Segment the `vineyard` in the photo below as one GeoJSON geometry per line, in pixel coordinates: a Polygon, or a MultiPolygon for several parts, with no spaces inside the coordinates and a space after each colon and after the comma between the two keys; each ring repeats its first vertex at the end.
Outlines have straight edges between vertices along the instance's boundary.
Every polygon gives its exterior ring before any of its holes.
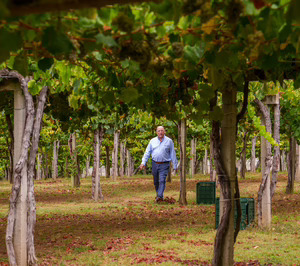
{"type": "MultiPolygon", "coordinates": [[[[5,234],[6,250],[1,250],[1,260],[12,265],[34,265],[42,255],[44,263],[51,263],[46,257],[46,253],[35,249],[46,243],[35,232],[36,226],[40,231],[39,217],[46,221],[47,209],[40,201],[62,202],[61,195],[72,194],[71,201],[80,202],[82,193],[84,201],[81,211],[93,216],[89,209],[114,204],[114,191],[123,200],[115,203],[122,212],[132,208],[152,207],[158,210],[166,208],[172,218],[181,207],[194,214],[199,210],[213,219],[213,209],[195,205],[194,195],[197,181],[216,182],[221,216],[215,235],[203,224],[192,232],[209,230],[209,253],[202,257],[175,256],[175,260],[125,259],[124,263],[161,263],[169,260],[181,264],[233,265],[234,261],[259,263],[298,264],[297,259],[288,261],[260,259],[252,254],[245,260],[241,256],[236,260],[236,247],[240,240],[241,198],[248,196],[255,199],[255,217],[254,232],[269,232],[280,219],[273,208],[279,204],[278,195],[295,207],[299,192],[300,168],[299,153],[300,133],[299,14],[300,6],[297,0],[191,0],[137,1],[112,1],[110,5],[103,1],[61,1],[50,3],[42,1],[6,1],[0,2],[0,131],[0,171],[1,199],[1,239],[5,234]],[[151,176],[151,159],[142,171],[140,167],[148,142],[155,137],[157,126],[164,126],[166,136],[173,140],[177,159],[179,172],[169,171],[167,186],[172,187],[167,206],[153,206],[155,193],[149,189],[151,176]],[[131,187],[122,186],[127,183],[136,185],[137,198],[125,192],[131,187]],[[253,180],[256,184],[250,195],[246,195],[247,183],[253,180]],[[47,191],[46,185],[51,186],[51,193],[47,191]]],[[[103,249],[110,244],[102,242],[100,250],[102,259],[90,263],[115,263],[104,258],[111,252],[103,249]]],[[[60,261],[57,253],[52,263],[77,264],[70,261],[60,261]]],[[[128,245],[134,240],[123,235],[121,244],[128,245]]],[[[83,251],[88,246],[93,251],[94,244],[85,238],[83,251]]],[[[54,243],[61,237],[70,238],[63,232],[57,232],[54,243]]],[[[147,217],[142,214],[140,223],[146,227],[147,217]]],[[[116,243],[117,233],[114,237],[102,241],[116,243]]],[[[190,241],[206,246],[203,239],[190,241]]],[[[188,220],[197,224],[196,215],[188,220]]],[[[138,210],[132,219],[139,220],[138,210]]],[[[65,227],[64,217],[58,217],[65,227]]],[[[294,218],[296,223],[299,216],[296,212],[294,218]]],[[[71,246],[68,253],[75,252],[71,246]]]]}

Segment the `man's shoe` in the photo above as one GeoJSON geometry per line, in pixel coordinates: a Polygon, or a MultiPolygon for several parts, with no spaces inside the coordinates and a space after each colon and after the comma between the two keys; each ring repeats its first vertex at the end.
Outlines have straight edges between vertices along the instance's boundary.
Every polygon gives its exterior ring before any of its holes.
{"type": "Polygon", "coordinates": [[[163,202],[163,199],[159,197],[156,197],[156,203],[160,203],[163,202]]]}

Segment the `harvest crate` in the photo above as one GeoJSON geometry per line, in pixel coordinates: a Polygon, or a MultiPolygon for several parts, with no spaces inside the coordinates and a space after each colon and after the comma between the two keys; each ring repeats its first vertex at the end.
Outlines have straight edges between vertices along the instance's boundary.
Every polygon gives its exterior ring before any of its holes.
{"type": "Polygon", "coordinates": [[[216,196],[216,183],[214,182],[198,182],[196,186],[196,203],[199,204],[215,204],[216,196]]]}
{"type": "MultiPolygon", "coordinates": [[[[255,211],[254,213],[255,207],[255,202],[253,198],[240,198],[241,208],[241,213],[242,211],[241,217],[240,230],[244,230],[254,221],[255,215],[255,211]]],[[[217,229],[219,224],[220,218],[220,203],[219,198],[216,198],[216,229],[217,229]]],[[[236,204],[235,203],[235,208],[234,215],[235,219],[234,222],[234,226],[236,226],[237,212],[236,204]]]]}

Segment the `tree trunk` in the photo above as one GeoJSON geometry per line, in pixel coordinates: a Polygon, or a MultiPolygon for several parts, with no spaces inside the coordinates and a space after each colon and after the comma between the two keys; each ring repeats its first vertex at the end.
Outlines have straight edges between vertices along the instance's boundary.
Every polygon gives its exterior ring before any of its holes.
{"type": "MultiPolygon", "coordinates": [[[[34,181],[36,161],[37,154],[38,150],[38,146],[42,124],[43,113],[45,105],[48,88],[44,87],[41,92],[38,99],[38,105],[34,124],[33,129],[30,154],[28,165],[28,206],[27,217],[28,215],[27,224],[27,263],[34,266],[37,261],[34,244],[34,236],[36,220],[36,203],[34,193],[34,181]]],[[[57,151],[59,146],[59,141],[58,143],[57,151]]]]}
{"type": "Polygon", "coordinates": [[[288,156],[288,181],[286,189],[286,193],[289,194],[293,194],[294,192],[294,185],[296,169],[295,165],[296,163],[296,142],[294,138],[295,137],[291,137],[289,142],[290,144],[290,150],[288,156]]]}
{"type": "Polygon", "coordinates": [[[42,175],[43,177],[41,178],[45,179],[49,177],[49,173],[48,160],[48,156],[46,151],[42,153],[43,159],[42,157],[43,165],[43,171],[42,169],[43,173],[42,175]]]}
{"type": "Polygon", "coordinates": [[[100,166],[100,153],[102,145],[104,134],[104,129],[101,125],[99,128],[94,131],[94,161],[92,177],[92,197],[95,201],[102,200],[104,199],[100,183],[100,176],[99,172],[100,166]]]}
{"type": "Polygon", "coordinates": [[[133,156],[132,157],[130,153],[130,162],[131,160],[130,167],[130,176],[132,176],[136,173],[134,168],[135,162],[133,156]]]}
{"type": "Polygon", "coordinates": [[[109,150],[109,146],[105,146],[106,152],[106,178],[109,178],[110,176],[110,155],[109,157],[110,153],[109,150]]]}
{"type": "Polygon", "coordinates": [[[210,136],[210,181],[215,182],[216,180],[216,172],[214,167],[213,158],[213,148],[212,137],[212,133],[210,136]]]}
{"type": "Polygon", "coordinates": [[[8,174],[8,179],[11,184],[13,183],[13,175],[14,163],[13,159],[14,151],[14,134],[13,127],[10,115],[8,114],[6,114],[6,120],[10,137],[11,141],[9,142],[7,141],[8,148],[9,154],[9,160],[10,162],[8,174]]]}
{"type": "MultiPolygon", "coordinates": [[[[258,193],[258,198],[257,203],[258,209],[257,213],[258,221],[258,226],[263,227],[269,228],[271,224],[271,211],[272,207],[270,183],[270,174],[272,163],[272,148],[270,143],[263,137],[261,137],[261,158],[262,180],[258,193]]],[[[269,108],[265,105],[259,100],[255,98],[254,102],[258,105],[262,115],[262,121],[266,128],[266,131],[272,134],[272,130],[270,114],[269,108]]]]}
{"type": "Polygon", "coordinates": [[[191,141],[191,157],[190,164],[191,176],[193,179],[196,173],[195,169],[196,165],[196,140],[194,136],[191,141]]]}
{"type": "Polygon", "coordinates": [[[87,178],[89,173],[90,163],[91,156],[89,154],[86,158],[86,163],[85,174],[85,178],[87,178]]]}
{"type": "MultiPolygon", "coordinates": [[[[30,144],[30,139],[33,127],[34,113],[34,107],[32,97],[28,91],[27,83],[24,78],[22,79],[19,78],[24,95],[23,97],[21,90],[14,90],[14,139],[14,177],[10,199],[10,208],[7,220],[6,241],[7,252],[10,265],[27,265],[27,210],[28,206],[27,202],[28,196],[27,171],[27,166],[30,144]],[[27,118],[25,124],[25,117],[27,118]]],[[[0,73],[2,74],[3,69],[0,73]]]]}
{"type": "MultiPolygon", "coordinates": [[[[178,121],[178,127],[177,125],[178,131],[178,144],[180,150],[181,136],[181,120],[178,121]]],[[[181,156],[178,164],[178,170],[180,174],[181,172],[181,164],[182,166],[181,160],[181,156]]]]}
{"type": "Polygon", "coordinates": [[[130,152],[127,148],[126,152],[127,150],[126,155],[126,159],[127,157],[126,161],[127,159],[127,176],[130,177],[131,175],[131,159],[130,152]]]}
{"type": "Polygon", "coordinates": [[[205,149],[205,153],[203,161],[203,173],[205,176],[208,172],[208,154],[207,149],[205,149]]]}
{"type": "Polygon", "coordinates": [[[272,170],[272,174],[271,193],[272,199],[275,192],[278,177],[278,173],[280,166],[280,120],[280,104],[276,104],[275,106],[274,104],[274,130],[273,137],[276,142],[277,142],[278,146],[274,146],[273,165],[272,170]]]}
{"type": "Polygon", "coordinates": [[[37,155],[37,173],[36,180],[41,180],[42,178],[42,156],[39,152],[37,155]]]}
{"type": "Polygon", "coordinates": [[[256,153],[255,151],[257,136],[254,136],[252,139],[251,157],[251,172],[254,173],[256,172],[256,153]]]}
{"type": "Polygon", "coordinates": [[[74,187],[80,187],[80,170],[78,166],[79,164],[77,156],[76,143],[76,134],[74,133],[73,132],[70,136],[68,143],[69,144],[71,160],[72,160],[72,167],[71,172],[72,172],[71,176],[73,183],[72,181],[74,187]]]}
{"type": "Polygon", "coordinates": [[[58,177],[58,154],[60,142],[57,140],[56,139],[53,143],[53,153],[52,170],[52,178],[55,179],[58,177]]]}
{"type": "Polygon", "coordinates": [[[122,140],[120,143],[120,177],[124,178],[122,177],[124,177],[124,172],[125,156],[125,144],[122,140]]]}
{"type": "Polygon", "coordinates": [[[36,263],[34,244],[35,204],[33,184],[33,180],[35,171],[35,162],[38,145],[40,129],[44,105],[46,99],[47,87],[43,88],[39,97],[37,113],[36,118],[34,123],[34,117],[35,111],[32,96],[28,91],[27,82],[21,75],[14,71],[2,70],[0,73],[0,78],[13,79],[17,78],[19,81],[24,94],[23,97],[21,89],[15,89],[14,100],[14,152],[14,179],[10,201],[10,207],[7,220],[6,241],[7,252],[10,265],[31,265],[36,263]],[[29,150],[32,143],[29,160],[28,162],[29,150]],[[32,141],[29,140],[33,130],[32,141]]]}
{"type": "Polygon", "coordinates": [[[295,181],[298,182],[300,181],[300,144],[299,146],[296,142],[296,166],[295,181]]]}
{"type": "Polygon", "coordinates": [[[242,150],[240,159],[241,161],[241,173],[240,177],[243,179],[245,179],[246,169],[246,157],[247,141],[247,132],[248,131],[244,132],[243,141],[243,150],[242,150]]]}
{"type": "Polygon", "coordinates": [[[114,181],[116,181],[118,174],[118,151],[119,139],[120,131],[116,130],[114,133],[114,147],[112,159],[112,176],[114,181]]]}
{"type": "Polygon", "coordinates": [[[220,198],[220,223],[216,235],[214,246],[214,255],[212,265],[233,265],[234,243],[234,237],[235,233],[234,226],[234,194],[233,192],[236,187],[236,161],[235,163],[236,153],[236,124],[237,113],[236,102],[236,88],[234,87],[231,89],[226,89],[222,94],[224,119],[222,121],[221,128],[222,140],[220,136],[219,122],[215,121],[212,122],[212,135],[214,159],[216,169],[221,189],[220,198]]]}
{"type": "Polygon", "coordinates": [[[186,168],[187,164],[186,159],[186,119],[181,119],[181,127],[180,134],[181,138],[180,143],[180,160],[181,164],[180,173],[180,191],[179,204],[182,205],[187,205],[186,192],[186,168]]]}
{"type": "Polygon", "coordinates": [[[69,177],[70,173],[69,172],[69,163],[68,156],[66,156],[65,165],[65,176],[68,177],[69,177]]]}

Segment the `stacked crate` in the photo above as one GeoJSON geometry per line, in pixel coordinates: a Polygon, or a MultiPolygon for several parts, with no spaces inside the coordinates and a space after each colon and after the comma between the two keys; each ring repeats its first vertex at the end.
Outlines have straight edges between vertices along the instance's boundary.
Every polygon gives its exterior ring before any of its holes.
{"type": "Polygon", "coordinates": [[[196,200],[197,204],[215,204],[216,196],[216,183],[214,182],[198,182],[196,186],[196,200]]]}
{"type": "MultiPolygon", "coordinates": [[[[244,230],[254,221],[255,215],[255,202],[253,198],[240,198],[241,208],[241,217],[240,230],[244,230]]],[[[216,228],[218,228],[220,219],[220,201],[218,197],[216,200],[216,228]]],[[[236,202],[235,204],[234,215],[235,219],[234,221],[234,225],[236,228],[237,213],[236,202]]]]}

